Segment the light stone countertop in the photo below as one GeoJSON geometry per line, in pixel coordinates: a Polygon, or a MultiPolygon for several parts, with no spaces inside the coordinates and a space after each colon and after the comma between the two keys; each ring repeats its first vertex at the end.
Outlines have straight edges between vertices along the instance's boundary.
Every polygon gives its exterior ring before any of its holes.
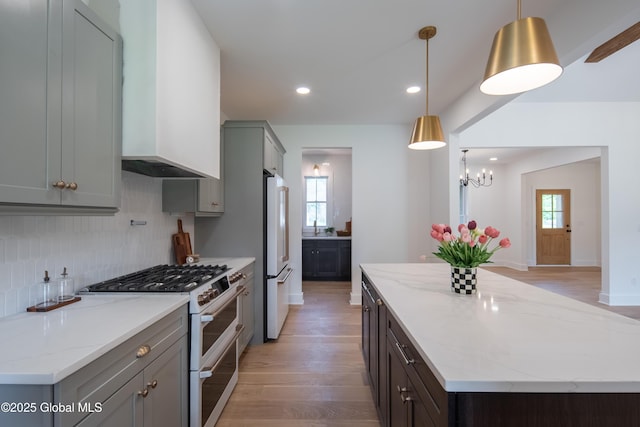
{"type": "MultiPolygon", "coordinates": [[[[174,293],[164,294],[114,293],[102,294],[80,295],[81,301],[48,312],[36,313],[25,312],[0,319],[0,340],[2,347],[0,354],[0,384],[54,384],[116,347],[189,301],[189,295],[174,293]]],[[[198,264],[228,264],[230,274],[256,261],[252,257],[239,258],[201,258],[198,264]]]]}
{"type": "Polygon", "coordinates": [[[580,393],[597,392],[640,392],[640,322],[636,320],[529,285],[486,270],[478,269],[478,292],[474,295],[461,295],[450,292],[450,268],[448,264],[362,264],[361,268],[371,280],[386,306],[393,314],[445,390],[449,392],[576,392],[580,393]]]}
{"type": "Polygon", "coordinates": [[[188,303],[189,295],[177,294],[147,295],[122,293],[105,295],[81,295],[82,300],[48,312],[26,312],[0,319],[0,340],[2,347],[0,354],[0,384],[55,384],[153,324],[175,310],[188,303]]]}
{"type": "Polygon", "coordinates": [[[254,257],[201,257],[196,264],[205,265],[221,265],[226,264],[230,269],[227,273],[231,274],[241,269],[256,261],[254,257]]]}

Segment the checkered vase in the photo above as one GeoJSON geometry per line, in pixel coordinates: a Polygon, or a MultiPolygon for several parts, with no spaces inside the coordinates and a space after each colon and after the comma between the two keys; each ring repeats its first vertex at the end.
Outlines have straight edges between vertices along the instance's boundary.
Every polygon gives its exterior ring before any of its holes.
{"type": "Polygon", "coordinates": [[[477,274],[477,267],[468,268],[464,268],[451,266],[451,291],[456,293],[465,294],[473,294],[476,292],[477,274]]]}

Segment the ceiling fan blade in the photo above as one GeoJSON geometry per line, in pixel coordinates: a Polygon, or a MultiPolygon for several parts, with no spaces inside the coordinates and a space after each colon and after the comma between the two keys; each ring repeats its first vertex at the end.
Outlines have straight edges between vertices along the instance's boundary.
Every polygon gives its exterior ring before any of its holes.
{"type": "Polygon", "coordinates": [[[621,49],[632,43],[640,38],[640,22],[638,22],[596,48],[592,52],[585,61],[585,63],[595,63],[600,61],[611,55],[621,49]]]}

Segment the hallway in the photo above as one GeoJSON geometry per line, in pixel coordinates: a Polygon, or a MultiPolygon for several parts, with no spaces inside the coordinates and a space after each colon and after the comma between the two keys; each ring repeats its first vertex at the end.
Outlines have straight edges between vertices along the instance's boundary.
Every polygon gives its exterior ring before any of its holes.
{"type": "Polygon", "coordinates": [[[379,423],[366,377],[361,349],[361,307],[348,305],[352,282],[304,282],[303,287],[305,305],[292,305],[279,340],[258,346],[250,346],[240,359],[239,381],[217,425],[221,427],[326,427],[378,427],[379,423]]]}

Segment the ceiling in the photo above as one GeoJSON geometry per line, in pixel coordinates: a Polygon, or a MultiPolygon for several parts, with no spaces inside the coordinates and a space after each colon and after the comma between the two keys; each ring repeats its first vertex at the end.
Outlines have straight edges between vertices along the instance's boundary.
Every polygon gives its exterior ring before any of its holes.
{"type": "MultiPolygon", "coordinates": [[[[425,92],[409,95],[404,90],[411,85],[425,86],[425,42],[417,37],[418,30],[427,25],[435,25],[439,32],[429,43],[429,113],[440,114],[465,93],[479,86],[495,31],[516,18],[516,0],[469,1],[401,0],[192,0],[221,50],[221,110],[230,119],[266,119],[275,125],[340,124],[409,124],[425,111],[425,92]],[[300,85],[311,87],[311,94],[304,96],[296,95],[295,88],[300,85]]],[[[640,68],[640,42],[636,42],[598,64],[583,64],[581,60],[566,68],[560,79],[545,88],[538,89],[520,97],[519,102],[623,100],[640,102],[640,87],[635,76],[640,68]]],[[[544,17],[554,38],[554,29],[548,18],[560,15],[560,6],[567,8],[567,0],[529,0],[523,2],[522,15],[544,17]]],[[[562,50],[573,54],[574,58],[587,55],[597,44],[580,45],[584,40],[572,40],[570,31],[562,50]]],[[[580,7],[603,7],[600,0],[581,0],[580,7]]],[[[590,24],[575,22],[576,29],[590,24]]],[[[621,3],[629,0],[610,0],[621,3]]]]}

